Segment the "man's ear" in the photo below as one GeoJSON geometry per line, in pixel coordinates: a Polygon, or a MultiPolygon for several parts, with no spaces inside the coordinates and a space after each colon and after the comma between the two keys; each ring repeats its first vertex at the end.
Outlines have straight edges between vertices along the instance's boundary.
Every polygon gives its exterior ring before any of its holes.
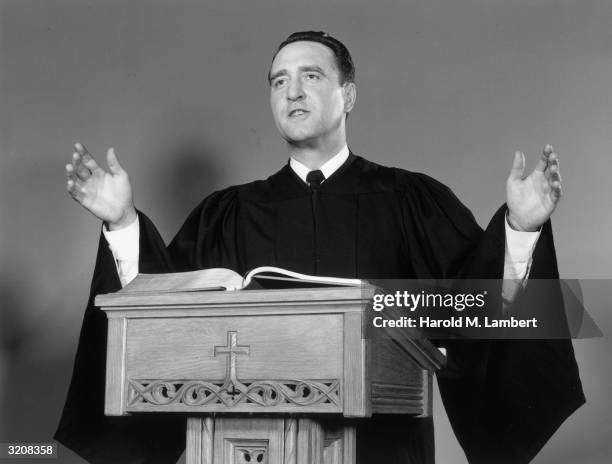
{"type": "Polygon", "coordinates": [[[351,82],[346,82],[343,86],[344,108],[345,113],[350,113],[355,105],[356,95],[356,87],[355,83],[351,82]]]}

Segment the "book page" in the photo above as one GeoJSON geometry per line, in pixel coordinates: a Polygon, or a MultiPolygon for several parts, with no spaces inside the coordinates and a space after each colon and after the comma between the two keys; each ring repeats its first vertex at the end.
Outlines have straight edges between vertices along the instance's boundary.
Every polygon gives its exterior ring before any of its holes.
{"type": "Polygon", "coordinates": [[[303,274],[276,267],[268,266],[264,266],[253,269],[245,276],[244,283],[244,287],[248,286],[253,278],[259,279],[278,280],[327,285],[350,286],[358,286],[362,284],[361,279],[354,279],[334,277],[315,276],[303,274]]]}

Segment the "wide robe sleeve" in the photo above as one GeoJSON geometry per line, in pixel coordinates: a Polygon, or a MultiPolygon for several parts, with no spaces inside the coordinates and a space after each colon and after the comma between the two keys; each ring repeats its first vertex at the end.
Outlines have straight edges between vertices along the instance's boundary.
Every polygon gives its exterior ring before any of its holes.
{"type": "MultiPolygon", "coordinates": [[[[179,414],[150,415],[145,413],[119,417],[104,416],[104,401],[107,330],[107,319],[105,313],[93,304],[95,295],[114,292],[121,288],[113,256],[103,235],[101,233],[89,298],[82,325],[72,377],[63,413],[54,438],[93,464],[167,464],[177,461],[184,449],[186,428],[185,417],[179,414]]],[[[140,230],[140,248],[139,271],[145,273],[154,273],[190,270],[206,267],[223,267],[238,268],[236,251],[231,242],[235,232],[236,200],[235,190],[231,188],[213,194],[203,201],[191,214],[168,248],[153,224],[143,213],[139,212],[140,230]]]]}
{"type": "MultiPolygon", "coordinates": [[[[437,374],[440,391],[452,427],[471,464],[524,463],[531,461],[561,424],[585,401],[572,345],[568,339],[530,340],[446,340],[448,365],[437,374]]],[[[480,229],[469,210],[461,204],[447,187],[423,174],[412,174],[409,178],[401,177],[399,182],[404,195],[404,221],[406,234],[414,234],[406,240],[412,248],[410,255],[418,264],[420,277],[431,278],[502,279],[505,249],[505,205],[498,210],[485,231],[480,229]]],[[[533,255],[529,279],[559,279],[551,225],[549,220],[543,227],[533,255]]],[[[560,287],[555,285],[551,298],[559,303],[549,305],[559,312],[553,316],[565,323],[560,287]]],[[[522,296],[522,301],[531,301],[529,281],[522,296]]],[[[514,304],[521,305],[521,297],[514,304]]]]}

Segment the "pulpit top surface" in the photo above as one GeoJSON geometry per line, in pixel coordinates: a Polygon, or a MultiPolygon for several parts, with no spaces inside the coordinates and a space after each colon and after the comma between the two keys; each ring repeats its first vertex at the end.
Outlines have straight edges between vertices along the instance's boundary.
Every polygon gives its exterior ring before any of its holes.
{"type": "Polygon", "coordinates": [[[273,305],[290,305],[294,304],[307,305],[320,305],[324,304],[345,305],[360,303],[361,307],[372,298],[376,289],[368,284],[358,287],[334,287],[312,288],[265,290],[215,291],[165,292],[120,292],[97,295],[94,303],[106,311],[111,311],[140,308],[189,306],[208,307],[214,307],[231,305],[250,306],[273,305]]]}

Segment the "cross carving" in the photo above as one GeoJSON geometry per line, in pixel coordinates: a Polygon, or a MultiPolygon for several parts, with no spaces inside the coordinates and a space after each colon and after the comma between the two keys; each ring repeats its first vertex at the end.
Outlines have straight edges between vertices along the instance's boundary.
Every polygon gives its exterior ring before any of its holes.
{"type": "Polygon", "coordinates": [[[250,350],[250,346],[237,346],[237,331],[227,331],[227,346],[214,346],[214,356],[223,354],[228,355],[226,367],[226,377],[225,384],[230,383],[234,385],[238,383],[236,371],[236,359],[237,355],[249,355],[250,350]]]}

